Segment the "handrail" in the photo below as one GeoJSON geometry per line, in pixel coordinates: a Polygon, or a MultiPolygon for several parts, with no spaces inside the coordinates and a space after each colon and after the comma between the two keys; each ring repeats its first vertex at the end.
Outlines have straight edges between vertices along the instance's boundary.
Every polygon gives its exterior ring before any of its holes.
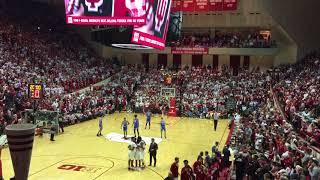
{"type": "Polygon", "coordinates": [[[104,85],[108,83],[109,81],[110,83],[111,78],[118,74],[120,72],[122,71],[120,71],[118,72],[113,74],[105,79],[94,84],[90,84],[90,85],[76,91],[66,94],[67,95],[74,95],[74,94],[86,92],[91,90],[91,88],[98,86],[104,85]]]}
{"type": "MultiPolygon", "coordinates": [[[[288,121],[288,119],[287,119],[283,110],[280,105],[279,101],[275,93],[274,92],[272,86],[270,89],[273,99],[275,106],[280,112],[281,115],[284,120],[288,121]]],[[[314,146],[313,146],[303,138],[300,135],[296,136],[302,141],[307,143],[312,150],[313,150],[313,155],[314,153],[317,158],[320,158],[320,149],[314,146]]]]}

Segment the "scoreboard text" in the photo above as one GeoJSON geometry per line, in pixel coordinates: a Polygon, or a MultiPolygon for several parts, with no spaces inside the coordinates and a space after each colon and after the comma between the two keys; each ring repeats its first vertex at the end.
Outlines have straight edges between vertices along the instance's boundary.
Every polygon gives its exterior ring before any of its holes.
{"type": "Polygon", "coordinates": [[[43,94],[43,88],[42,84],[29,84],[28,87],[28,94],[29,98],[34,99],[38,99],[42,98],[43,94]]]}

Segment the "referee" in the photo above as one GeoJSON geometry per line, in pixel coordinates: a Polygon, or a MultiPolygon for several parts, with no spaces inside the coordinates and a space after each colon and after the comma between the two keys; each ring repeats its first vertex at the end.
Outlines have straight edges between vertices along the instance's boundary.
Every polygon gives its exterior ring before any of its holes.
{"type": "Polygon", "coordinates": [[[156,167],[156,158],[158,147],[157,143],[155,143],[155,139],[153,137],[151,140],[151,143],[149,147],[150,161],[149,166],[153,165],[152,164],[152,158],[154,161],[154,167],[156,167]]]}
{"type": "Polygon", "coordinates": [[[218,123],[219,115],[220,114],[216,111],[215,111],[213,116],[214,120],[214,131],[216,131],[218,123]]]}
{"type": "Polygon", "coordinates": [[[50,128],[50,141],[55,141],[54,137],[56,132],[55,133],[56,129],[55,126],[52,122],[52,124],[50,128]]]}

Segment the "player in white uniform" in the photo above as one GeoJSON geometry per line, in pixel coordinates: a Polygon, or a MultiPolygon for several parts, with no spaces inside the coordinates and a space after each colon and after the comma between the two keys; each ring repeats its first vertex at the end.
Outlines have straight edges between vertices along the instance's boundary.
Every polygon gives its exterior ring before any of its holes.
{"type": "Polygon", "coordinates": [[[145,148],[146,144],[142,139],[141,141],[138,146],[139,146],[139,154],[138,158],[139,162],[139,167],[144,168],[145,168],[144,158],[145,156],[145,148]]]}
{"type": "Polygon", "coordinates": [[[134,168],[133,161],[134,163],[135,157],[135,150],[137,146],[135,146],[137,145],[133,143],[129,145],[128,148],[129,149],[128,156],[129,160],[128,161],[128,170],[133,170],[134,168]]]}
{"type": "Polygon", "coordinates": [[[140,163],[140,159],[139,161],[140,156],[139,158],[140,154],[139,151],[140,153],[140,148],[137,144],[134,152],[135,166],[137,171],[138,170],[140,166],[139,167],[140,163]]]}

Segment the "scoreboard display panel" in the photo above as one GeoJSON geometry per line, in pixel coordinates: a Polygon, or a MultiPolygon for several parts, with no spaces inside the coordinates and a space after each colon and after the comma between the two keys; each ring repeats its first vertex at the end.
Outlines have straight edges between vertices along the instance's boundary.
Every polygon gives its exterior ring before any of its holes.
{"type": "Polygon", "coordinates": [[[165,47],[166,37],[169,24],[169,22],[171,7],[172,0],[146,0],[146,13],[147,17],[146,19],[146,23],[144,26],[136,27],[133,29],[131,42],[137,44],[139,44],[150,47],[163,50],[165,47]]]}
{"type": "Polygon", "coordinates": [[[43,96],[43,85],[41,84],[29,84],[28,87],[28,94],[29,98],[34,99],[41,99],[43,96]]]}
{"type": "MultiPolygon", "coordinates": [[[[145,4],[144,9],[146,10],[145,13],[146,20],[145,24],[141,25],[123,26],[105,26],[101,28],[98,26],[92,31],[91,36],[92,39],[103,44],[119,48],[132,49],[154,49],[152,48],[163,50],[165,47],[170,18],[171,4],[173,0],[144,0],[145,4]]],[[[133,3],[137,0],[126,0],[124,1],[133,3]]],[[[134,7],[137,5],[132,5],[130,10],[134,11],[134,7]]]]}
{"type": "Polygon", "coordinates": [[[144,25],[146,22],[146,0],[64,0],[65,2],[66,24],[92,25],[144,25]]]}

